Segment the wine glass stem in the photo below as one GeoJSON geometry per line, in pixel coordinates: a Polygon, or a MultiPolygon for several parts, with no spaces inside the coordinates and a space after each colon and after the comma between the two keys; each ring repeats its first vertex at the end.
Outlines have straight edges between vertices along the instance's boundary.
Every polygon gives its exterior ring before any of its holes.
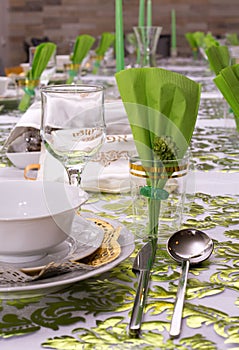
{"type": "Polygon", "coordinates": [[[69,180],[70,185],[75,186],[80,186],[81,183],[81,179],[82,169],[70,168],[71,169],[67,169],[67,173],[69,180]]]}

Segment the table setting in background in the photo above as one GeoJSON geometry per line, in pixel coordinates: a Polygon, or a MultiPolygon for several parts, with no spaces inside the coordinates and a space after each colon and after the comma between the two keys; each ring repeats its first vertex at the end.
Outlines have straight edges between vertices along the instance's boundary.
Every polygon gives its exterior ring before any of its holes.
{"type": "Polygon", "coordinates": [[[1,343],[4,349],[124,349],[238,349],[239,339],[238,258],[239,216],[238,212],[239,196],[238,173],[239,169],[238,128],[239,104],[238,65],[230,60],[235,58],[225,44],[220,44],[211,36],[187,33],[187,37],[192,49],[192,58],[179,57],[177,53],[176,12],[173,8],[169,14],[171,21],[171,49],[169,58],[158,57],[155,49],[163,27],[152,19],[152,0],[139,0],[138,26],[132,26],[135,63],[124,58],[123,9],[122,0],[115,0],[115,33],[102,33],[97,43],[92,35],[82,34],[76,37],[71,55],[59,56],[54,43],[43,43],[35,48],[27,73],[12,75],[0,81],[0,143],[2,147],[0,155],[0,189],[4,200],[1,205],[0,236],[4,241],[4,229],[10,233],[0,248],[0,301],[1,314],[0,329],[1,343]],[[45,75],[52,58],[55,63],[50,77],[45,75]],[[12,95],[15,105],[6,105],[4,97],[12,95]],[[115,44],[115,58],[111,52],[115,44]]]}

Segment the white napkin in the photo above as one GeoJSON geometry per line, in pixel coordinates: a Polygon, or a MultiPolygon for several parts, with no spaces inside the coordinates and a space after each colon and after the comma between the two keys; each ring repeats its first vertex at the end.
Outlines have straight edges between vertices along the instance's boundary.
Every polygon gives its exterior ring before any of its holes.
{"type": "MultiPolygon", "coordinates": [[[[135,153],[135,146],[131,132],[131,130],[125,110],[122,101],[114,101],[105,101],[105,115],[107,139],[105,143],[96,157],[86,165],[82,177],[82,189],[89,191],[98,191],[114,193],[119,193],[129,191],[129,175],[128,156],[135,153]]],[[[59,162],[43,149],[39,161],[41,166],[37,178],[54,181],[68,181],[64,168],[59,162]]],[[[21,118],[14,129],[10,134],[8,139],[5,145],[9,145],[17,137],[23,133],[26,127],[40,128],[41,110],[41,105],[39,101],[33,104],[21,118]]]]}
{"type": "MultiPolygon", "coordinates": [[[[122,101],[105,101],[105,120],[107,128],[107,134],[127,134],[131,133],[131,131],[128,120],[122,101]]],[[[41,121],[41,102],[39,101],[34,102],[22,116],[19,121],[11,132],[9,136],[4,145],[4,146],[8,146],[18,137],[23,134],[26,128],[32,127],[39,130],[41,121]]],[[[52,124],[54,125],[54,120],[52,120],[52,124]]],[[[74,113],[74,106],[73,111],[74,113]]]]}
{"type": "Polygon", "coordinates": [[[26,129],[27,128],[31,127],[39,130],[40,129],[41,111],[41,102],[37,101],[30,106],[27,111],[23,114],[18,122],[10,133],[4,145],[4,147],[8,147],[13,141],[21,135],[23,134],[26,129]]]}

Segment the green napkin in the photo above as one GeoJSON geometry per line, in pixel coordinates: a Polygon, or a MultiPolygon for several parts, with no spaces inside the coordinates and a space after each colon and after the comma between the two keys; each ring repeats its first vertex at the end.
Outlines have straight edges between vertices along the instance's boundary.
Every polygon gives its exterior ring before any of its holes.
{"type": "Polygon", "coordinates": [[[203,47],[204,43],[205,33],[200,31],[197,31],[193,33],[193,35],[194,39],[197,44],[198,47],[203,47]]]}
{"type": "Polygon", "coordinates": [[[221,92],[224,97],[227,101],[230,107],[232,108],[235,119],[237,131],[239,131],[239,64],[234,64],[236,65],[229,66],[221,70],[219,74],[214,78],[214,81],[216,85],[221,92]]]}
{"type": "Polygon", "coordinates": [[[83,60],[87,55],[88,53],[95,41],[95,38],[92,36],[87,34],[84,34],[77,36],[75,42],[72,56],[71,57],[72,66],[70,68],[68,72],[69,76],[66,83],[71,84],[74,80],[74,79],[78,74],[79,67],[83,60]]]}
{"type": "Polygon", "coordinates": [[[185,32],[185,37],[188,43],[191,48],[193,53],[193,57],[196,59],[198,55],[198,45],[196,39],[195,41],[194,33],[188,32],[186,34],[185,32]]]}
{"type": "Polygon", "coordinates": [[[188,32],[186,34],[185,32],[185,37],[189,44],[192,49],[197,48],[198,46],[196,39],[195,41],[194,33],[188,32]]]}
{"type": "Polygon", "coordinates": [[[73,52],[71,59],[72,63],[77,64],[81,64],[83,60],[86,56],[91,48],[95,41],[95,38],[92,36],[87,34],[83,34],[83,35],[78,36],[75,41],[73,52]]]}
{"type": "Polygon", "coordinates": [[[47,66],[48,63],[51,57],[56,50],[56,46],[54,43],[46,42],[48,43],[43,43],[37,46],[36,49],[33,59],[32,66],[28,73],[28,78],[31,80],[39,79],[41,75],[47,66]]]}
{"type": "Polygon", "coordinates": [[[26,82],[27,83],[24,89],[25,93],[22,98],[18,107],[19,110],[23,112],[26,111],[29,106],[31,102],[32,97],[36,96],[35,95],[35,89],[38,84],[39,84],[39,80],[49,61],[53,54],[56,50],[56,46],[54,43],[48,42],[47,43],[43,43],[37,46],[36,49],[33,59],[31,68],[28,72],[26,82]]]}
{"type": "Polygon", "coordinates": [[[109,47],[114,43],[115,39],[115,33],[105,32],[103,33],[102,33],[100,41],[98,46],[95,51],[97,57],[96,58],[94,65],[93,74],[96,74],[98,71],[100,64],[100,63],[109,47]]]}
{"type": "Polygon", "coordinates": [[[239,45],[239,41],[238,34],[236,33],[229,33],[227,34],[226,35],[226,42],[228,45],[237,46],[239,45]]]}
{"type": "Polygon", "coordinates": [[[205,49],[206,49],[212,46],[218,46],[220,45],[218,41],[215,39],[211,33],[207,33],[204,38],[203,41],[203,45],[205,49]]]}
{"type": "Polygon", "coordinates": [[[103,57],[105,53],[112,44],[114,43],[115,39],[115,34],[113,33],[107,32],[103,32],[105,33],[102,33],[100,42],[98,47],[96,48],[95,53],[99,56],[103,57]]]}
{"type": "Polygon", "coordinates": [[[176,144],[178,151],[177,157],[183,156],[190,142],[194,130],[200,99],[200,85],[192,80],[180,74],[160,68],[144,67],[146,68],[133,68],[119,72],[115,75],[120,94],[125,107],[136,143],[136,146],[141,159],[150,159],[152,156],[152,151],[155,137],[166,136],[170,136],[176,144]]]}
{"type": "Polygon", "coordinates": [[[218,41],[214,38],[212,34],[210,33],[204,34],[206,33],[199,31],[195,31],[197,32],[191,33],[190,37],[192,38],[189,40],[193,40],[194,38],[194,41],[196,44],[198,48],[203,48],[204,50],[212,46],[219,46],[219,45],[218,41]]]}
{"type": "Polygon", "coordinates": [[[140,193],[144,196],[148,197],[148,209],[149,221],[148,234],[150,239],[157,239],[158,235],[158,224],[160,212],[161,200],[166,200],[169,194],[164,188],[167,178],[171,176],[170,172],[165,176],[159,170],[162,166],[160,162],[166,160],[171,160],[172,170],[174,161],[183,157],[188,148],[195,126],[200,100],[200,84],[197,83],[182,75],[165,69],[145,67],[146,68],[133,68],[119,72],[115,75],[120,94],[129,120],[136,148],[140,159],[147,175],[147,185],[141,188],[140,193]],[[151,164],[149,167],[145,165],[144,161],[151,164]],[[155,166],[155,160],[158,162],[155,166]]]}
{"type": "Polygon", "coordinates": [[[225,68],[230,65],[230,59],[231,61],[229,50],[227,46],[217,46],[213,45],[211,46],[205,50],[206,55],[207,55],[210,66],[210,68],[214,71],[216,75],[224,68],[225,68]]]}
{"type": "Polygon", "coordinates": [[[196,59],[198,55],[198,51],[202,53],[204,58],[206,58],[204,52],[206,49],[212,46],[219,46],[219,44],[213,36],[209,33],[205,34],[206,33],[199,31],[195,31],[197,32],[187,32],[185,35],[185,37],[189,44],[193,52],[194,59],[195,57],[196,59]]]}

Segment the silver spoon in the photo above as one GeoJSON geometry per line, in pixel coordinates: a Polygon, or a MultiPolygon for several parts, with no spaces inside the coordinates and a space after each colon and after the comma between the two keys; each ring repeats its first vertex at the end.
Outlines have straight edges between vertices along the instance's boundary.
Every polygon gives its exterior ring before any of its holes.
{"type": "Polygon", "coordinates": [[[175,337],[179,336],[181,329],[181,324],[184,301],[185,296],[188,273],[190,264],[197,264],[207,259],[211,254],[213,250],[213,241],[203,232],[196,229],[182,229],[172,235],[168,241],[167,246],[168,252],[173,259],[179,262],[182,262],[182,273],[179,282],[172,319],[171,321],[170,334],[171,337],[175,337]]]}

